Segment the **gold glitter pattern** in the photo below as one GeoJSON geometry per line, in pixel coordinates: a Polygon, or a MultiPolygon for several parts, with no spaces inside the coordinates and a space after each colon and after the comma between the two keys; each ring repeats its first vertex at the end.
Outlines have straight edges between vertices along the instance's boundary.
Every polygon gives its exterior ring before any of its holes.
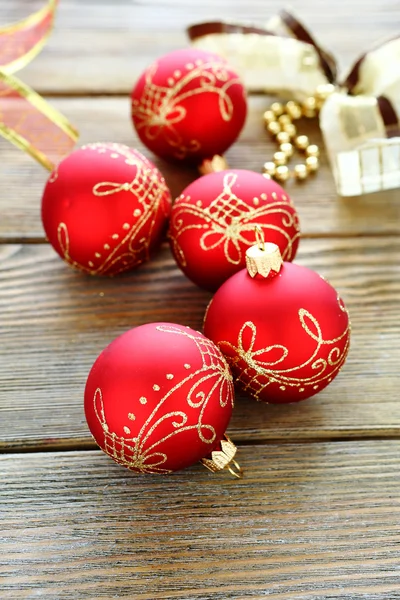
{"type": "Polygon", "coordinates": [[[231,87],[237,84],[241,84],[239,78],[231,78],[226,65],[223,61],[203,61],[199,64],[188,63],[183,74],[179,72],[174,73],[176,80],[172,77],[167,80],[168,86],[155,85],[153,79],[159,69],[157,61],[147,69],[145,76],[145,83],[140,100],[132,99],[132,115],[138,132],[142,131],[147,139],[151,141],[161,137],[166,141],[173,150],[173,155],[177,158],[182,159],[189,155],[200,150],[201,146],[199,140],[193,139],[187,144],[174,126],[185,119],[187,113],[185,108],[182,104],[186,99],[206,92],[217,94],[220,114],[223,120],[228,122],[233,118],[234,106],[228,92],[231,87]]]}
{"type": "MultiPolygon", "coordinates": [[[[85,265],[79,263],[71,258],[70,251],[71,244],[67,225],[61,221],[58,227],[58,240],[62,256],[70,265],[93,275],[115,274],[136,267],[148,258],[157,216],[161,210],[165,213],[166,200],[170,195],[164,179],[149,161],[143,156],[137,154],[127,146],[109,143],[84,145],[81,149],[89,149],[100,154],[111,152],[120,160],[131,166],[133,174],[131,181],[122,183],[103,181],[95,185],[92,191],[93,195],[99,197],[112,196],[121,192],[130,192],[136,201],[140,203],[142,209],[132,225],[128,223],[121,223],[119,232],[111,234],[108,243],[103,243],[98,252],[94,252],[91,260],[85,265]]],[[[137,214],[136,209],[131,215],[137,214]]]]}
{"type": "Polygon", "coordinates": [[[201,250],[210,251],[222,245],[226,260],[231,264],[238,265],[244,263],[244,253],[242,247],[248,248],[254,244],[254,227],[256,222],[263,231],[268,241],[270,232],[277,232],[285,238],[286,247],[282,255],[283,260],[290,260],[293,256],[294,244],[301,234],[297,215],[292,206],[287,200],[279,199],[276,195],[271,203],[257,207],[253,207],[247,204],[237,196],[233,189],[238,177],[237,173],[227,172],[223,179],[223,188],[221,192],[208,206],[203,208],[190,202],[188,197],[180,197],[175,203],[171,218],[170,235],[174,253],[181,267],[187,267],[187,261],[183,250],[180,244],[180,239],[182,235],[193,230],[203,230],[199,243],[201,250]],[[274,215],[280,215],[282,226],[260,221],[274,215]],[[186,223],[188,217],[196,217],[196,223],[186,223]],[[291,228],[294,232],[292,236],[288,232],[291,228]]]}
{"type": "Polygon", "coordinates": [[[216,432],[213,425],[204,422],[204,415],[211,398],[217,394],[219,406],[223,408],[228,406],[233,407],[234,399],[232,376],[227,363],[220,351],[210,340],[189,330],[183,330],[172,325],[159,325],[157,330],[173,335],[180,335],[192,340],[198,351],[201,358],[201,366],[183,378],[162,396],[142,426],[137,437],[121,436],[110,430],[106,416],[102,390],[97,388],[93,398],[95,414],[102,428],[104,436],[103,444],[99,444],[105,452],[121,465],[140,473],[168,473],[172,471],[162,466],[169,460],[167,456],[162,450],[161,445],[172,437],[189,430],[197,432],[199,440],[205,444],[210,445],[216,441],[216,432]],[[188,408],[196,411],[197,419],[195,423],[189,424],[189,416],[184,409],[164,413],[164,404],[190,382],[193,382],[186,398],[188,408]],[[170,422],[170,432],[165,434],[166,424],[170,422]],[[158,440],[158,428],[163,432],[163,436],[158,440]],[[206,386],[208,391],[203,391],[206,386]]]}
{"type": "MultiPolygon", "coordinates": [[[[240,373],[236,380],[243,390],[249,393],[258,400],[264,399],[265,390],[272,384],[279,384],[281,391],[288,388],[297,389],[300,394],[309,389],[317,389],[327,384],[337,373],[345,362],[349,347],[349,340],[350,324],[347,319],[345,329],[339,336],[333,339],[324,339],[321,327],[318,321],[310,312],[302,308],[298,310],[299,321],[307,336],[315,342],[315,347],[310,357],[301,364],[290,368],[279,368],[279,366],[289,355],[290,350],[283,345],[276,344],[258,350],[254,349],[256,345],[257,328],[252,321],[246,321],[240,330],[236,347],[228,341],[222,341],[217,344],[224,353],[234,373],[240,373]],[[310,366],[314,374],[309,377],[301,377],[301,370],[310,366]],[[326,347],[329,351],[326,359],[318,356],[322,347],[326,347]],[[268,360],[268,355],[273,356],[274,360],[268,360]]],[[[340,310],[348,314],[340,298],[337,299],[340,310]]]]}

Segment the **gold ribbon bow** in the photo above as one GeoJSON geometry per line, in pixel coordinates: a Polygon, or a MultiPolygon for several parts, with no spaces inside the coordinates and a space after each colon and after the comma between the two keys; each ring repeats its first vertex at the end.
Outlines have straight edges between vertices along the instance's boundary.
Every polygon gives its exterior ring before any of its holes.
{"type": "Polygon", "coordinates": [[[337,81],[337,68],[335,58],[317,43],[303,24],[290,12],[283,10],[269,21],[265,27],[255,27],[218,22],[201,23],[188,28],[189,37],[196,47],[224,56],[241,75],[248,90],[277,95],[302,103],[317,96],[317,89],[330,89],[331,93],[325,101],[320,112],[320,124],[329,158],[332,166],[338,193],[345,196],[361,194],[400,186],[400,37],[390,40],[361,56],[342,83],[337,81]]]}
{"type": "Polygon", "coordinates": [[[43,8],[20,22],[0,29],[0,134],[5,138],[32,156],[45,167],[52,170],[61,157],[70,152],[78,138],[78,134],[65,117],[52,107],[39,95],[12,74],[25,66],[41,51],[51,32],[58,0],[49,0],[43,8]]]}

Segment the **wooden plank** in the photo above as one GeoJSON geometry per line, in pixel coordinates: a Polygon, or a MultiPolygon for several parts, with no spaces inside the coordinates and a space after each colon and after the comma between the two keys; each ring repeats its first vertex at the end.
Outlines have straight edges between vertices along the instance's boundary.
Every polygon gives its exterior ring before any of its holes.
{"type": "MultiPolygon", "coordinates": [[[[191,284],[177,268],[166,245],[153,261],[130,275],[113,279],[89,277],[69,269],[47,245],[2,245],[0,249],[1,282],[0,301],[1,326],[0,377],[0,445],[2,449],[93,447],[84,419],[82,402],[84,386],[90,367],[101,350],[115,337],[129,328],[150,321],[178,322],[199,329],[210,294],[191,284]]],[[[293,405],[274,407],[239,398],[229,432],[237,441],[337,439],[352,437],[392,437],[400,434],[400,416],[398,367],[400,359],[398,310],[400,297],[399,238],[394,238],[326,239],[303,240],[298,257],[299,263],[313,268],[330,280],[345,300],[352,319],[352,340],[349,358],[338,378],[325,390],[310,400],[293,405]]]]}
{"type": "Polygon", "coordinates": [[[100,452],[53,453],[2,456],[0,461],[4,484],[0,488],[2,507],[0,586],[2,599],[40,598],[47,599],[107,598],[126,597],[143,600],[174,599],[220,600],[269,597],[275,600],[394,600],[400,598],[399,562],[400,558],[400,490],[399,467],[400,441],[243,447],[240,451],[240,459],[246,470],[242,481],[233,480],[225,473],[213,475],[200,466],[169,476],[137,476],[115,464],[100,452]]]}
{"type": "MultiPolygon", "coordinates": [[[[400,206],[398,189],[371,195],[345,199],[337,197],[330,169],[323,151],[320,170],[316,176],[303,184],[290,183],[285,186],[297,206],[301,220],[302,231],[305,236],[326,235],[347,235],[396,234],[400,232],[400,206]]],[[[48,173],[29,157],[0,138],[0,147],[3,154],[0,164],[0,241],[14,241],[45,240],[40,217],[41,196],[48,173]]],[[[114,141],[137,147],[153,160],[152,154],[139,142],[130,122],[129,101],[125,98],[53,99],[54,105],[63,111],[81,130],[81,143],[100,141],[114,141]]],[[[276,148],[263,129],[262,114],[267,106],[266,98],[259,96],[250,98],[250,110],[246,126],[238,142],[228,151],[227,155],[231,168],[244,168],[260,172],[264,162],[271,158],[276,148]]],[[[199,175],[195,170],[171,164],[155,159],[156,164],[163,172],[175,198],[187,185],[199,175]]],[[[315,123],[305,123],[304,130],[311,139],[322,146],[321,136],[315,123]]]]}
{"type": "MultiPolygon", "coordinates": [[[[263,24],[283,6],[275,0],[250,0],[246,2],[233,2],[229,0],[204,0],[200,2],[188,2],[184,0],[147,0],[143,2],[132,2],[128,0],[79,0],[61,0],[55,30],[45,49],[24,71],[23,77],[26,82],[41,92],[54,93],[128,93],[144,68],[158,56],[189,44],[184,29],[192,23],[207,20],[230,20],[263,24]]],[[[356,61],[360,54],[378,41],[398,35],[398,3],[394,0],[387,0],[384,5],[378,0],[371,0],[366,11],[363,0],[338,0],[320,10],[316,8],[316,0],[297,0],[291,4],[300,17],[311,29],[316,38],[335,53],[343,71],[356,61]]],[[[19,1],[0,0],[0,22],[5,24],[24,17],[34,9],[43,5],[45,0],[19,1]]]]}

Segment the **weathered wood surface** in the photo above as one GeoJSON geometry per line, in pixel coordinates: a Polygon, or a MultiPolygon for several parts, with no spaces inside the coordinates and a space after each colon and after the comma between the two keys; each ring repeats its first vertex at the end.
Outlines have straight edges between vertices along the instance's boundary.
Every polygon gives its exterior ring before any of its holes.
{"type": "MultiPolygon", "coordinates": [[[[89,278],[69,269],[45,242],[40,219],[41,193],[48,173],[23,154],[0,139],[0,600],[108,598],[206,600],[266,598],[281,600],[400,600],[399,510],[400,378],[400,203],[398,190],[350,199],[337,198],[324,150],[319,175],[302,186],[286,186],[300,213],[303,236],[297,261],[325,275],[343,296],[350,311],[353,331],[350,355],[338,379],[318,396],[296,405],[273,407],[238,398],[229,433],[239,444],[239,459],[245,469],[245,478],[237,483],[226,474],[212,475],[199,466],[168,477],[136,477],[96,450],[84,420],[82,400],[87,371],[102,348],[124,330],[148,321],[169,320],[199,328],[210,295],[191,284],[177,269],[166,244],[153,260],[135,273],[116,279],[89,278]]],[[[283,5],[277,0],[205,0],[196,3],[185,0],[61,0],[55,31],[44,51],[19,75],[69,117],[81,132],[81,143],[109,140],[143,148],[131,128],[128,93],[144,67],[161,54],[186,45],[185,26],[200,20],[225,19],[263,23],[283,5]]],[[[399,34],[399,2],[338,0],[334,3],[294,0],[290,3],[320,41],[338,56],[341,74],[374,42],[399,34]]],[[[271,99],[260,95],[250,98],[249,118],[240,138],[227,154],[231,167],[259,170],[275,149],[263,130],[261,115],[271,99]]],[[[43,5],[42,0],[0,0],[0,24],[20,18],[43,5]]],[[[198,175],[195,171],[157,161],[175,196],[198,175]]],[[[316,122],[304,125],[313,142],[322,143],[316,122]]]]}
{"type": "MultiPolygon", "coordinates": [[[[199,329],[210,295],[187,280],[176,266],[166,244],[155,258],[133,274],[114,279],[89,277],[72,270],[46,245],[4,245],[0,250],[0,309],[2,316],[2,335],[0,387],[0,448],[49,447],[78,447],[91,443],[83,415],[82,398],[87,374],[97,355],[113,338],[129,328],[154,320],[176,322],[199,329]]],[[[316,270],[330,280],[345,300],[350,312],[352,324],[352,340],[349,358],[335,382],[314,398],[296,405],[271,407],[249,400],[238,400],[230,430],[236,440],[299,439],[393,436],[400,433],[400,405],[398,401],[400,350],[399,343],[400,243],[397,237],[303,240],[297,261],[316,270]]]]}
{"type": "Polygon", "coordinates": [[[2,503],[0,587],[2,599],[34,598],[76,600],[84,598],[132,598],[140,600],[171,599],[223,600],[266,597],[278,600],[367,600],[400,598],[400,477],[400,441],[334,443],[240,447],[239,458],[246,471],[242,481],[230,479],[228,473],[210,474],[201,465],[171,476],[136,476],[121,468],[99,452],[41,453],[0,457],[3,484],[0,489],[2,503]]]}

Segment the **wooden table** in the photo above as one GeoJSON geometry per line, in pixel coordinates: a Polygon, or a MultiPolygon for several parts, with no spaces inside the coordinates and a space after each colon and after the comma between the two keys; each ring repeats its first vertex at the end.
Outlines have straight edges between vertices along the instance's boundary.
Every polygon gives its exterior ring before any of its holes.
{"type": "MultiPolygon", "coordinates": [[[[398,190],[358,198],[338,199],[325,154],[319,174],[309,184],[286,186],[300,212],[303,236],[297,260],[328,278],[344,298],[351,313],[353,333],[350,357],[336,382],[314,398],[297,405],[269,406],[238,398],[229,433],[238,445],[246,476],[239,482],[224,474],[212,475],[200,465],[171,476],[136,476],[116,464],[95,448],[84,419],[82,397],[87,373],[96,356],[115,336],[136,325],[155,320],[179,322],[199,329],[210,295],[191,284],[176,267],[166,244],[154,260],[129,276],[118,279],[89,278],[68,268],[45,242],[40,216],[41,192],[48,173],[5,141],[0,142],[0,316],[1,338],[0,391],[0,538],[1,542],[0,591],[1,599],[162,598],[199,599],[258,598],[296,600],[400,598],[400,404],[399,400],[400,200],[398,190]]],[[[130,125],[128,92],[144,67],[156,56],[187,44],[184,27],[192,22],[226,17],[263,23],[282,5],[276,0],[131,1],[127,0],[61,0],[56,29],[45,50],[22,74],[25,81],[50,98],[81,130],[81,142],[111,140],[142,148],[130,125]]],[[[348,0],[324,3],[313,0],[292,0],[292,5],[324,44],[336,53],[343,71],[373,42],[399,33],[399,4],[394,0],[365,2],[348,0]]],[[[270,100],[263,95],[250,98],[250,115],[239,141],[226,155],[231,166],[257,170],[271,155],[274,147],[263,131],[261,116],[270,100]]],[[[7,23],[42,5],[40,0],[0,0],[0,23],[7,23]]],[[[195,171],[156,163],[164,172],[175,197],[196,175],[195,171]]],[[[317,143],[322,143],[316,123],[307,130],[317,143]]]]}

